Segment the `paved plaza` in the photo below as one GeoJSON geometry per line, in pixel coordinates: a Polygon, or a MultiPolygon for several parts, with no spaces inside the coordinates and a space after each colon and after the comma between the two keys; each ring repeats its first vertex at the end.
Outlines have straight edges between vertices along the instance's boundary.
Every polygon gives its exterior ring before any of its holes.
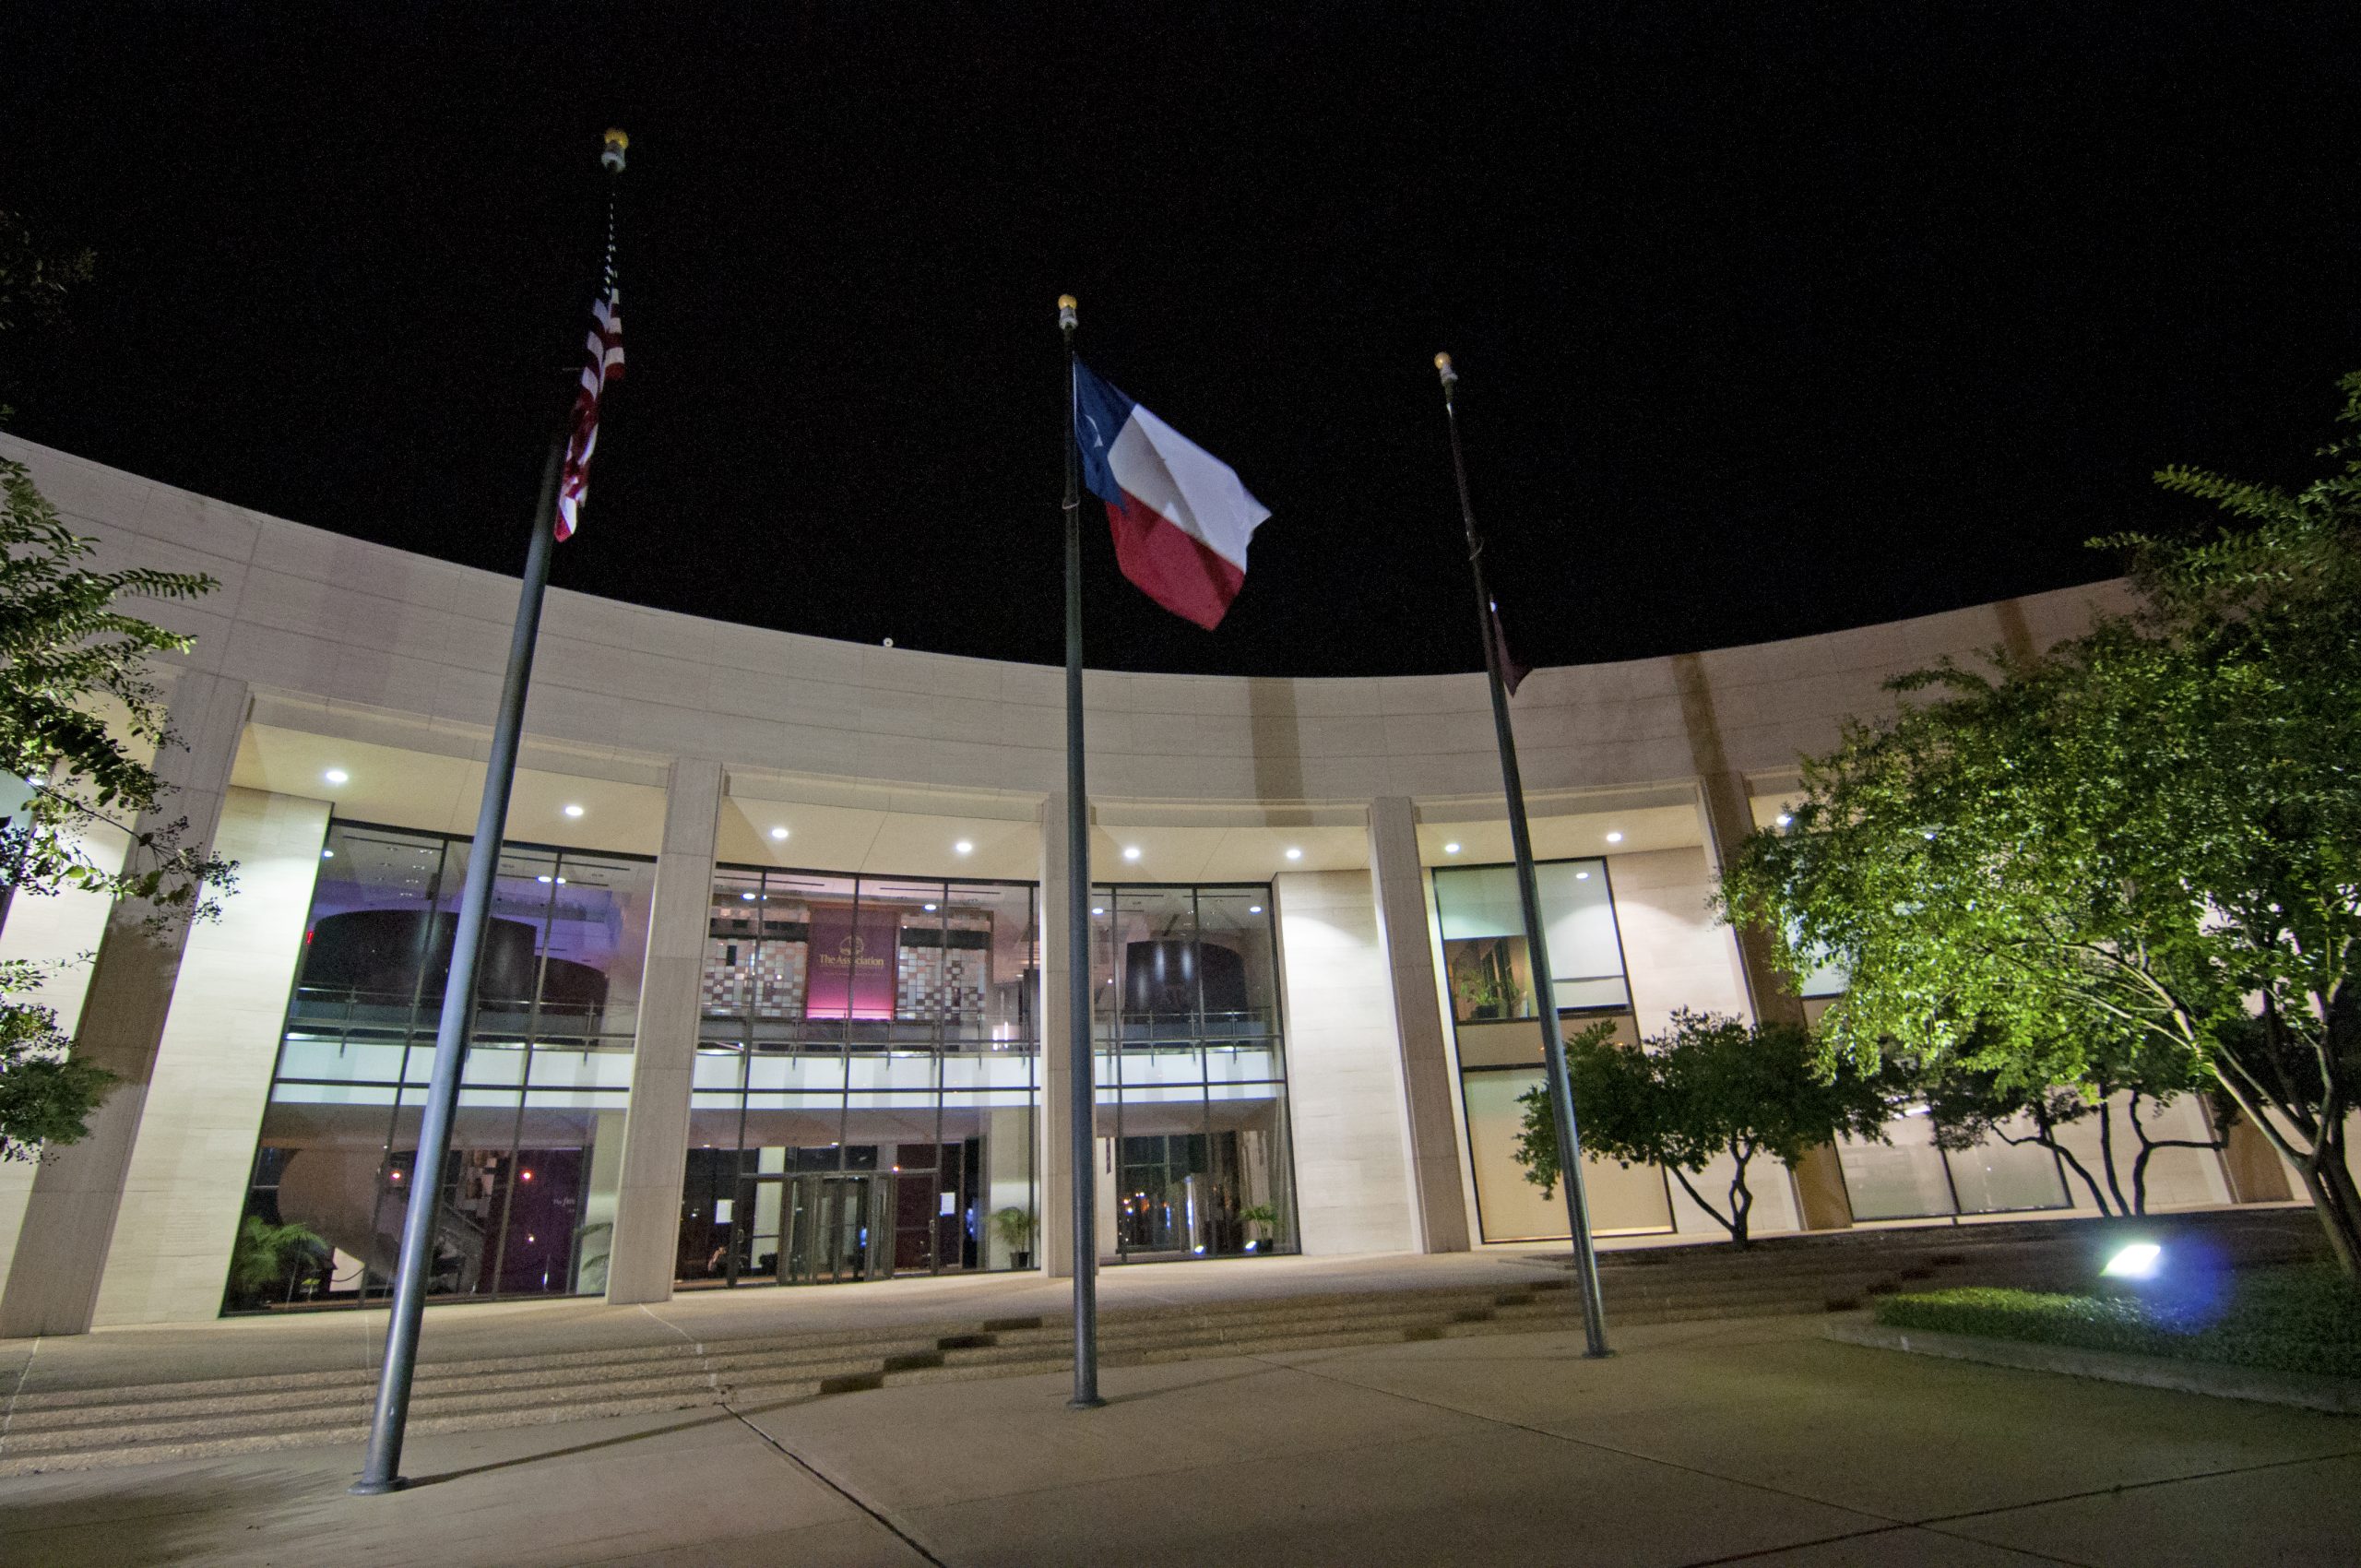
{"type": "Polygon", "coordinates": [[[1912,1357],[1832,1343],[1808,1317],[1630,1328],[1609,1361],[1584,1360],[1579,1335],[1556,1332],[1110,1369],[1106,1409],[1069,1413],[1059,1376],[885,1389],[726,1412],[704,1410],[416,1439],[407,1458],[412,1491],[368,1500],[344,1494],[361,1451],[342,1446],[0,1480],[0,1562],[47,1564],[799,1564],[1295,1563],[1945,1564],[2351,1563],[2361,1542],[2361,1422],[2305,1412],[1912,1357]]]}

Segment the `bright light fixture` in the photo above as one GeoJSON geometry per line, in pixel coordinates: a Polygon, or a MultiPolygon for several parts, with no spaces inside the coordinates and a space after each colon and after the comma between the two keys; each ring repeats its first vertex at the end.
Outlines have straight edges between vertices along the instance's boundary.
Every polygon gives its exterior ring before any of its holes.
{"type": "Polygon", "coordinates": [[[934,912],[938,907],[935,903],[930,902],[922,906],[923,909],[928,912],[934,912]]]}
{"type": "Polygon", "coordinates": [[[1791,814],[1783,812],[1777,814],[1774,820],[1774,826],[1784,828],[1791,825],[1793,818],[1791,814]]]}
{"type": "Polygon", "coordinates": [[[1443,847],[1443,851],[1450,855],[1455,855],[1461,852],[1462,847],[1457,841],[1446,843],[1443,847]]]}
{"type": "Polygon", "coordinates": [[[1577,871],[1575,873],[1575,880],[1588,880],[1591,874],[1588,871],[1577,871]]]}
{"type": "Polygon", "coordinates": [[[1103,907],[1094,907],[1090,912],[1095,916],[1103,916],[1105,912],[1103,907]]]}
{"type": "Polygon", "coordinates": [[[1285,858],[1291,861],[1302,859],[1302,849],[1298,847],[1289,847],[1285,851],[1285,858]]]}
{"type": "Polygon", "coordinates": [[[755,894],[752,892],[743,892],[740,895],[742,901],[755,901],[756,897],[755,894]]]}
{"type": "Polygon", "coordinates": [[[325,771],[324,778],[326,782],[332,785],[341,785],[349,781],[349,774],[345,769],[333,767],[325,771]]]}
{"type": "Polygon", "coordinates": [[[973,843],[968,840],[963,839],[955,843],[954,847],[955,854],[966,855],[971,853],[974,848],[973,843]]]}
{"type": "Polygon", "coordinates": [[[1129,861],[1136,861],[1141,859],[1143,851],[1139,846],[1126,846],[1122,850],[1122,858],[1129,861]]]}
{"type": "Polygon", "coordinates": [[[546,874],[541,874],[537,877],[537,881],[540,884],[545,885],[549,885],[552,883],[553,879],[552,875],[546,874]]]}
{"type": "Polygon", "coordinates": [[[1623,842],[1624,836],[1620,830],[1608,832],[1605,836],[1605,841],[1611,844],[1623,842]]]}
{"type": "Polygon", "coordinates": [[[331,859],[335,858],[335,851],[331,849],[326,849],[323,850],[322,859],[331,859]]]}
{"type": "Polygon", "coordinates": [[[1250,906],[1249,914],[1259,914],[1263,912],[1263,907],[1259,905],[1250,906]]]}
{"type": "Polygon", "coordinates": [[[2153,1242],[2135,1242],[2119,1249],[2105,1265],[2101,1273],[2106,1277],[2143,1280],[2152,1278],[2159,1272],[2163,1249],[2153,1242]]]}
{"type": "Polygon", "coordinates": [[[563,811],[566,817],[575,819],[581,818],[585,814],[585,809],[581,804],[570,803],[564,806],[563,811]]]}
{"type": "Polygon", "coordinates": [[[775,841],[785,841],[789,836],[789,830],[784,826],[775,826],[769,830],[769,837],[775,841]]]}

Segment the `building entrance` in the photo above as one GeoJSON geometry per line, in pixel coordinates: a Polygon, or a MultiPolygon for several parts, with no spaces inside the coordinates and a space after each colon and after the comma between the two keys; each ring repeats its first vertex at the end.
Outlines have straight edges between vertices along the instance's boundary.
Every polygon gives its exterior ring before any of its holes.
{"type": "Polygon", "coordinates": [[[816,1284],[890,1277],[895,1273],[895,1235],[899,1181],[896,1175],[860,1172],[741,1176],[724,1265],[727,1284],[816,1284]]]}

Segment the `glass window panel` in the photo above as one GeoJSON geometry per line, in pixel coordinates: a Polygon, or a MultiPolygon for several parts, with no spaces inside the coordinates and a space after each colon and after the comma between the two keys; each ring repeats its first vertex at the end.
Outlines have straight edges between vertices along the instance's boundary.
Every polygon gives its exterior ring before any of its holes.
{"type": "Polygon", "coordinates": [[[540,1037],[629,1033],[635,1025],[647,941],[655,868],[649,863],[568,853],[559,856],[556,890],[546,927],[539,1026],[540,1037]]]}
{"type": "Polygon", "coordinates": [[[1536,882],[1545,921],[1545,935],[1553,976],[1560,983],[1622,976],[1623,964],[1605,861],[1590,861],[1544,862],[1536,867],[1536,882]]]}
{"type": "MultiPolygon", "coordinates": [[[[2029,1143],[2011,1145],[1988,1137],[1969,1149],[1943,1151],[1962,1213],[1991,1213],[2070,1206],[2057,1160],[2049,1150],[2029,1143]]],[[[2007,1130],[2020,1137],[2033,1131],[2030,1117],[2022,1117],[2007,1130]]]]}
{"type": "Polygon", "coordinates": [[[1275,955],[1268,891],[1261,888],[1210,888],[1199,890],[1197,908],[1201,957],[1198,979],[1204,1000],[1205,1037],[1249,1035],[1268,1030],[1276,1016],[1275,955]]]}
{"type": "Polygon", "coordinates": [[[1840,1164],[1856,1219],[1867,1220],[1941,1216],[1955,1213],[1956,1207],[1940,1149],[1934,1146],[1931,1119],[1923,1114],[1892,1118],[1884,1127],[1891,1144],[1844,1140],[1839,1146],[1840,1164]]]}

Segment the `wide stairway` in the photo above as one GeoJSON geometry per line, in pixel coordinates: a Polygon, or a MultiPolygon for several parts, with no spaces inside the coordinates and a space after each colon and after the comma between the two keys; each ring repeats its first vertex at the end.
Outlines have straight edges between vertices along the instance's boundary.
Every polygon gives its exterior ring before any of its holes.
{"type": "MultiPolygon", "coordinates": [[[[447,1431],[706,1408],[753,1408],[883,1386],[1062,1372],[1071,1367],[1071,1324],[1062,1316],[1022,1316],[863,1330],[676,1340],[612,1348],[422,1362],[414,1388],[410,1431],[447,1431]]],[[[1851,1310],[1873,1294],[1906,1288],[1983,1282],[2053,1288],[2088,1279],[2095,1254],[2092,1227],[2053,1222],[1774,1239],[1743,1253],[1721,1246],[1669,1247],[1603,1253],[1601,1283],[1610,1326],[1851,1310]]],[[[351,1442],[363,1437],[374,1373],[355,1369],[16,1394],[0,1431],[0,1476],[351,1442]]],[[[1580,1300],[1562,1259],[1530,1257],[1530,1280],[1478,1287],[1329,1292],[1175,1306],[1110,1308],[1100,1315],[1101,1362],[1113,1366],[1524,1332],[1579,1330],[1580,1300]]],[[[2234,1267],[2315,1256],[2319,1231],[2306,1213],[2179,1218],[2234,1267]]]]}

